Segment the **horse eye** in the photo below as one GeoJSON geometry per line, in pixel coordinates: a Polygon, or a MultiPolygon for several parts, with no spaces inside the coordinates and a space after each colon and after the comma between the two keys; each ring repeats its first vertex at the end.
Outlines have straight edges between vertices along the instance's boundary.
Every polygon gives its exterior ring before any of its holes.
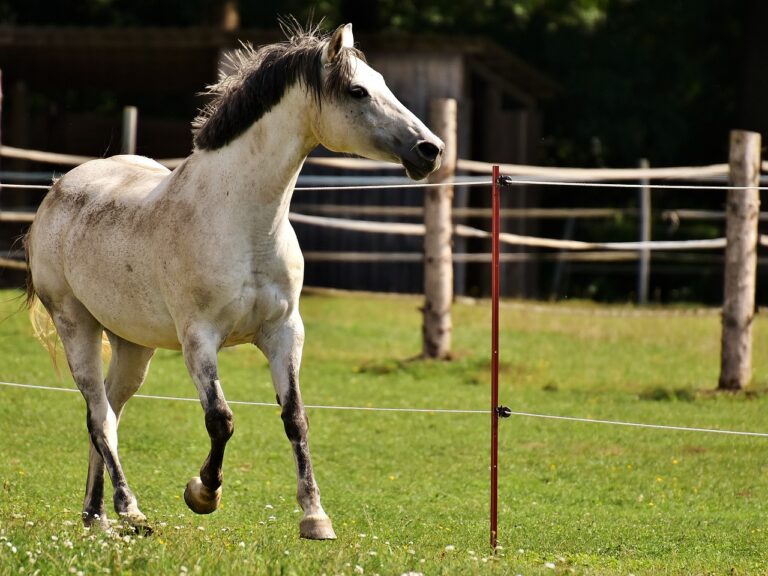
{"type": "Polygon", "coordinates": [[[369,95],[368,91],[364,88],[360,86],[353,86],[349,88],[349,92],[350,96],[356,99],[362,99],[368,97],[369,95]]]}

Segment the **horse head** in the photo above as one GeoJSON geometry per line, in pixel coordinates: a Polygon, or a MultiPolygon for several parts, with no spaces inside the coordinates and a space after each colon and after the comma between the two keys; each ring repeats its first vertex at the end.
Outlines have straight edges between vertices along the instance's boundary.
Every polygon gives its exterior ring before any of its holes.
{"type": "Polygon", "coordinates": [[[323,100],[317,108],[317,113],[313,128],[319,142],[332,151],[356,154],[371,159],[398,163],[403,165],[409,177],[418,181],[439,168],[444,146],[443,142],[397,99],[387,86],[382,76],[367,64],[361,52],[355,49],[351,23],[338,28],[326,43],[321,54],[322,77],[326,95],[332,96],[323,100]]]}

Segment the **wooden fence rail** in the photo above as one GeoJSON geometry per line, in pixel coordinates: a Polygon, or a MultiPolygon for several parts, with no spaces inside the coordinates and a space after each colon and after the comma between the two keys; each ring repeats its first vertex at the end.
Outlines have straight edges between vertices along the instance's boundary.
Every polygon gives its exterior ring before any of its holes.
{"type": "MultiPolygon", "coordinates": [[[[504,164],[499,169],[507,176],[568,184],[667,179],[704,181],[729,177],[730,186],[742,188],[728,190],[725,214],[727,238],[691,241],[681,248],[680,243],[649,242],[647,229],[640,242],[612,243],[582,242],[503,234],[500,241],[533,247],[589,251],[583,254],[570,256],[547,254],[546,258],[569,259],[638,259],[645,250],[700,249],[725,248],[725,274],[720,389],[741,389],[751,381],[752,326],[754,312],[757,245],[768,245],[768,237],[758,235],[757,222],[768,217],[759,213],[760,170],[768,171],[768,163],[760,159],[760,135],[748,132],[733,131],[728,163],[694,167],[611,169],[580,169],[504,164]],[[595,253],[596,250],[612,250],[613,254],[595,253]]],[[[445,185],[428,194],[425,209],[418,207],[348,206],[311,205],[313,211],[328,214],[424,217],[426,224],[395,224],[406,233],[434,235],[425,245],[425,254],[372,253],[339,253],[335,255],[306,252],[308,259],[360,262],[364,257],[380,261],[424,261],[427,278],[434,294],[426,297],[425,310],[441,310],[433,334],[448,334],[441,344],[427,343],[427,316],[425,312],[425,349],[436,357],[450,356],[450,304],[452,297],[451,262],[484,261],[485,254],[454,254],[445,250],[454,235],[485,238],[489,233],[450,222],[452,217],[488,217],[488,210],[467,208],[451,210],[449,185],[456,171],[490,173],[492,164],[453,157],[448,158],[450,170],[443,173],[445,185]]],[[[627,210],[601,209],[505,209],[504,217],[582,217],[589,218],[615,217],[627,214],[627,210]]],[[[93,157],[28,150],[0,144],[0,157],[63,165],[80,165],[93,157]]],[[[333,218],[292,214],[292,219],[316,224],[325,219],[325,225],[359,231],[392,233],[392,223],[345,220],[343,225],[333,218]]],[[[309,158],[306,163],[321,166],[366,171],[378,171],[394,168],[389,164],[354,158],[309,158]]],[[[663,213],[669,218],[723,218],[723,213],[715,211],[676,210],[663,213]]],[[[34,213],[2,211],[0,222],[27,223],[34,219],[34,213]]],[[[25,269],[25,262],[0,257],[0,267],[25,269]]],[[[184,158],[171,158],[158,161],[170,168],[178,166],[184,158]]],[[[503,256],[509,261],[527,259],[531,254],[503,256]]],[[[432,124],[456,122],[436,117],[432,124]]],[[[646,219],[650,212],[649,208],[639,210],[646,219]]],[[[442,134],[447,141],[453,137],[449,131],[442,134]]],[[[129,137],[124,144],[127,150],[132,149],[129,137]]],[[[135,115],[127,114],[127,118],[135,124],[135,115]]]]}

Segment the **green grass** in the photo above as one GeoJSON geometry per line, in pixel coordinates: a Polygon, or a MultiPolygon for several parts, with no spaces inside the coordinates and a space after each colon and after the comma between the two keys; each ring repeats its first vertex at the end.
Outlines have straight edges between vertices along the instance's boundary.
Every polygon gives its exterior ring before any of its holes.
{"type": "MultiPolygon", "coordinates": [[[[340,574],[628,574],[768,574],[767,439],[636,429],[515,417],[500,423],[500,552],[493,557],[488,546],[489,425],[487,416],[311,410],[311,445],[317,477],[339,538],[334,543],[299,540],[293,460],[276,408],[235,406],[236,432],[226,452],[223,508],[203,518],[188,511],[181,498],[186,480],[196,474],[209,446],[200,407],[194,403],[136,399],[129,403],[121,427],[121,455],[126,474],[156,532],[151,537],[119,537],[82,529],[79,520],[87,462],[84,404],[79,394],[0,387],[0,574],[340,574]]],[[[762,392],[768,383],[768,326],[762,317],[755,320],[754,394],[712,395],[719,371],[719,318],[715,316],[596,317],[549,305],[543,310],[502,308],[501,399],[514,410],[675,425],[768,431],[768,400],[762,392]]],[[[454,308],[454,361],[445,364],[412,360],[420,349],[419,299],[315,294],[301,300],[307,333],[301,386],[307,404],[485,409],[489,401],[489,305],[462,303],[454,308]]],[[[25,313],[17,313],[0,324],[0,380],[56,386],[73,386],[69,377],[56,378],[45,352],[33,338],[25,313]]],[[[267,365],[256,348],[241,347],[220,353],[220,373],[228,399],[272,402],[274,397],[267,365]]],[[[157,352],[143,394],[193,397],[195,393],[178,352],[157,352]]],[[[17,292],[0,292],[0,318],[18,308],[17,292]]],[[[614,309],[583,304],[583,311],[614,309]]]]}

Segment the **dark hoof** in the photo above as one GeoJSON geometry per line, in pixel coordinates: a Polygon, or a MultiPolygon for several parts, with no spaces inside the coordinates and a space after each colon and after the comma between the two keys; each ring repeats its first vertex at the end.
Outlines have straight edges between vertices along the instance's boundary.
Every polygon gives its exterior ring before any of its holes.
{"type": "Polygon", "coordinates": [[[121,534],[130,535],[148,536],[152,535],[153,530],[145,516],[140,513],[126,513],[124,514],[119,514],[119,523],[113,528],[121,534]]]}
{"type": "Polygon", "coordinates": [[[221,486],[214,491],[212,491],[204,485],[199,477],[194,477],[187,484],[184,494],[184,499],[188,507],[194,512],[198,514],[209,514],[215,511],[220,504],[222,491],[221,486]]]}
{"type": "Polygon", "coordinates": [[[90,528],[95,527],[105,531],[110,530],[110,524],[105,511],[99,513],[88,511],[83,511],[82,517],[83,524],[85,528],[90,528]]]}

